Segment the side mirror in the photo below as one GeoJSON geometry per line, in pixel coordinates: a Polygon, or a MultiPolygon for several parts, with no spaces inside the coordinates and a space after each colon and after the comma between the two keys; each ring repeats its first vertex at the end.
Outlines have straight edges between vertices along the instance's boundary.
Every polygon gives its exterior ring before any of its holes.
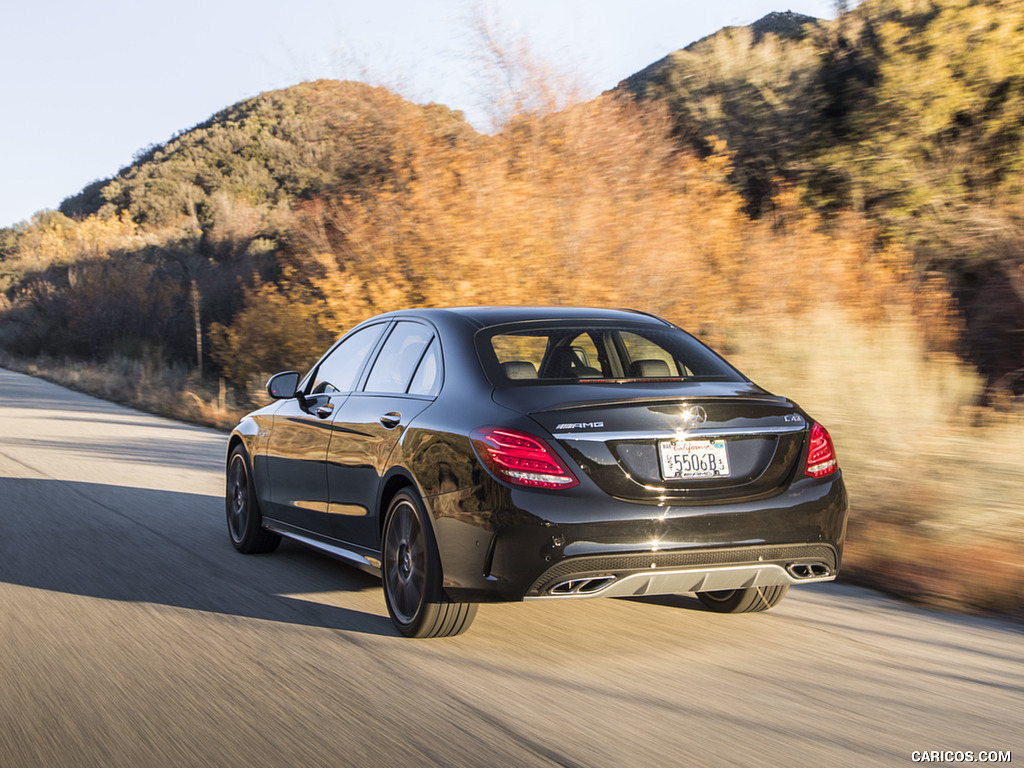
{"type": "Polygon", "coordinates": [[[268,381],[266,387],[268,393],[272,399],[290,399],[296,397],[298,393],[297,390],[302,375],[296,371],[288,371],[273,375],[268,381]]]}

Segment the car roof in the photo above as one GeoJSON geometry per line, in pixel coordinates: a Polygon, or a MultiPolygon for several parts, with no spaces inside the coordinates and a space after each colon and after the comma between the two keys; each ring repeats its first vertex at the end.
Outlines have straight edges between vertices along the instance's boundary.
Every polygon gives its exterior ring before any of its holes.
{"type": "Polygon", "coordinates": [[[402,310],[390,313],[382,317],[418,317],[438,320],[459,318],[481,328],[494,325],[531,321],[600,320],[663,325],[671,325],[656,316],[634,310],[581,307],[547,306],[466,306],[446,308],[425,308],[402,310]]]}

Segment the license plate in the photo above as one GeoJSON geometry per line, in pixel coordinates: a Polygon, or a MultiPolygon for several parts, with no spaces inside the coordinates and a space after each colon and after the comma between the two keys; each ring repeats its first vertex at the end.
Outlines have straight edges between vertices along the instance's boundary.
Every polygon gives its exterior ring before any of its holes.
{"type": "Polygon", "coordinates": [[[662,473],[665,480],[678,479],[720,477],[729,477],[730,471],[725,440],[668,440],[659,443],[662,473]]]}

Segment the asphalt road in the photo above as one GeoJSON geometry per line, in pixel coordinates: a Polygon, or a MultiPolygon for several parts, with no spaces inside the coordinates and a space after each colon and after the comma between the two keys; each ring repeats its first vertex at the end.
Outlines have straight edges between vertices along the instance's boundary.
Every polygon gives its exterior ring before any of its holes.
{"type": "Polygon", "coordinates": [[[378,580],[287,542],[273,555],[247,557],[234,552],[226,534],[221,496],[224,434],[173,423],[0,369],[0,767],[52,766],[879,766],[911,765],[914,750],[1008,751],[1024,763],[1024,635],[1016,624],[919,611],[870,592],[833,584],[794,588],[780,606],[766,614],[725,616],[708,613],[692,598],[581,601],[483,606],[468,634],[447,640],[407,640],[392,631],[378,580]]]}

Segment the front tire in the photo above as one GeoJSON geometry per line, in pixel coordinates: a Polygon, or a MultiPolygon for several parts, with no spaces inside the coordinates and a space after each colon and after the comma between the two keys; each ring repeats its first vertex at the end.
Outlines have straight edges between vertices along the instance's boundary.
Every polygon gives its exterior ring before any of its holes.
{"type": "Polygon", "coordinates": [[[251,476],[248,460],[243,448],[239,444],[231,453],[228,464],[225,502],[228,530],[231,541],[236,550],[244,554],[259,554],[273,552],[280,544],[280,536],[262,527],[262,517],[251,476]]]}
{"type": "Polygon", "coordinates": [[[455,636],[467,630],[476,615],[477,603],[455,603],[447,601],[443,593],[440,560],[426,513],[417,495],[410,490],[403,490],[396,495],[389,506],[385,520],[383,535],[383,590],[389,614],[397,629],[405,636],[417,638],[455,636]]]}
{"type": "Polygon", "coordinates": [[[757,612],[768,610],[778,604],[788,591],[789,585],[784,584],[743,589],[701,592],[696,593],[697,597],[706,608],[714,612],[727,613],[734,613],[757,612]]]}

